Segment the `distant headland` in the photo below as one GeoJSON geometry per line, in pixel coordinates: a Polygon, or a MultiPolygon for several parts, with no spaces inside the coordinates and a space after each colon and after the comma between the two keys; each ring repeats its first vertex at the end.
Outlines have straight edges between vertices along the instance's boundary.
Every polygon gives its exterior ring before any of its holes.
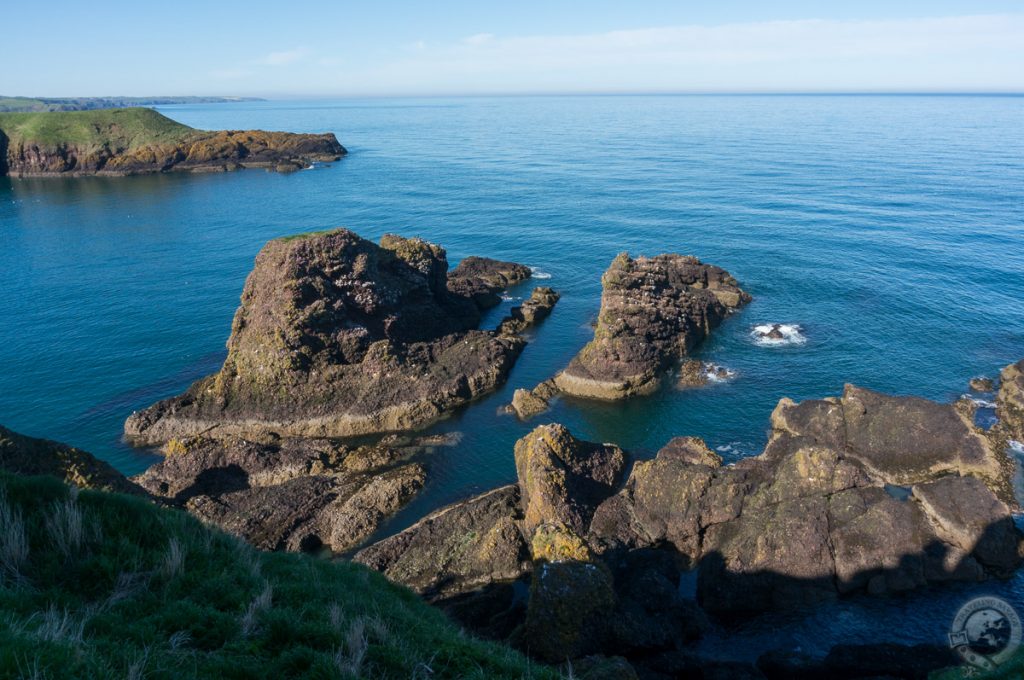
{"type": "Polygon", "coordinates": [[[305,134],[256,130],[204,131],[181,124],[149,108],[137,107],[78,111],[0,113],[0,175],[23,177],[148,174],[173,171],[218,172],[250,167],[258,167],[286,172],[308,167],[313,163],[335,161],[347,153],[333,133],[305,134]]]}
{"type": "Polygon", "coordinates": [[[54,98],[11,96],[0,95],[0,112],[31,112],[76,111],[144,106],[159,106],[183,104],[223,103],[266,101],[260,98],[250,97],[206,96],[121,97],[82,97],[54,98]]]}

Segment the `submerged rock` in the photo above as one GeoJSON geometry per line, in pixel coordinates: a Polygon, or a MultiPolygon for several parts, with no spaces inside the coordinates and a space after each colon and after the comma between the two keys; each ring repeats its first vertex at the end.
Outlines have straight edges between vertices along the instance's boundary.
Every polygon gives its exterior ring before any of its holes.
{"type": "Polygon", "coordinates": [[[272,240],[263,248],[246,283],[228,342],[228,356],[220,372],[196,382],[185,394],[163,401],[128,418],[124,428],[129,441],[138,445],[158,445],[172,438],[197,435],[262,437],[274,434],[297,436],[345,436],[422,428],[446,416],[453,409],[502,385],[525,343],[515,335],[476,330],[484,304],[479,301],[525,273],[518,265],[481,259],[448,277],[445,250],[425,241],[387,235],[378,246],[344,229],[272,240]]]}
{"type": "Polygon", "coordinates": [[[219,439],[197,437],[172,442],[170,455],[134,479],[153,496],[182,507],[198,517],[240,537],[262,550],[315,550],[325,547],[335,552],[349,551],[370,536],[387,517],[403,506],[422,488],[426,472],[421,464],[405,460],[411,451],[378,446],[348,447],[325,440],[286,439],[270,445],[235,438],[219,439]]]}
{"type": "Polygon", "coordinates": [[[667,371],[683,359],[730,313],[750,301],[750,297],[727,272],[717,267],[701,263],[697,258],[677,255],[632,258],[624,253],[615,259],[602,278],[603,291],[601,306],[594,338],[555,379],[558,388],[566,393],[582,397],[613,400],[654,391],[667,371]]]}
{"type": "Polygon", "coordinates": [[[81,488],[137,494],[143,493],[139,488],[111,466],[83,450],[58,442],[25,436],[0,426],[0,470],[23,475],[48,475],[56,477],[67,483],[81,488]]]}

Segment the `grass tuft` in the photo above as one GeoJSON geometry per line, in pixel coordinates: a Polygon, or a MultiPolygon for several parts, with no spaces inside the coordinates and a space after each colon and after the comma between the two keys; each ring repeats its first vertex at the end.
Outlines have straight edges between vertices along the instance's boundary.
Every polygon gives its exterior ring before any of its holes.
{"type": "Polygon", "coordinates": [[[20,584],[25,580],[21,570],[28,561],[29,553],[29,547],[25,533],[25,525],[19,510],[10,506],[7,501],[5,489],[0,488],[0,571],[3,579],[16,584],[20,584]]]}

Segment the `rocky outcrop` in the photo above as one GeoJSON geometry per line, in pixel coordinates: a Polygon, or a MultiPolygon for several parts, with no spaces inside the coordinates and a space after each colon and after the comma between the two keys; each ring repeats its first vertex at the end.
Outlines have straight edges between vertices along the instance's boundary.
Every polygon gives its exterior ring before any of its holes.
{"type": "Polygon", "coordinates": [[[325,547],[335,552],[349,551],[370,536],[386,518],[406,504],[423,486],[426,472],[421,464],[407,459],[419,452],[416,447],[393,448],[382,446],[350,447],[319,439],[285,439],[269,445],[238,439],[216,439],[197,437],[169,442],[169,456],[134,479],[137,483],[157,498],[178,506],[263,550],[314,550],[325,547]]]}
{"type": "Polygon", "coordinates": [[[347,436],[423,428],[503,383],[525,343],[519,336],[475,329],[491,293],[525,273],[515,265],[480,259],[449,277],[445,250],[425,241],[387,235],[378,246],[344,229],[272,240],[262,249],[245,286],[228,343],[228,356],[221,371],[197,382],[185,393],[132,415],[124,425],[128,440],[139,445],[158,445],[170,439],[197,435],[263,437],[273,433],[294,436],[347,436]]]}
{"type": "Polygon", "coordinates": [[[619,447],[608,444],[594,444],[576,439],[565,427],[556,424],[538,427],[516,443],[514,453],[524,515],[523,527],[528,536],[544,525],[559,525],[579,535],[584,534],[598,505],[615,491],[626,464],[625,455],[619,447]]]}
{"type": "Polygon", "coordinates": [[[545,411],[549,408],[551,400],[558,396],[558,389],[552,378],[539,384],[531,390],[520,388],[515,390],[512,401],[505,409],[506,412],[515,414],[522,420],[526,420],[545,411]]]}
{"type": "Polygon", "coordinates": [[[111,466],[87,452],[62,443],[20,435],[0,425],[0,470],[23,475],[50,475],[81,488],[136,494],[142,494],[141,490],[111,466]]]}
{"type": "Polygon", "coordinates": [[[562,392],[581,397],[612,400],[655,391],[668,370],[681,361],[729,314],[752,299],[726,271],[690,256],[668,255],[633,258],[623,253],[615,259],[602,278],[603,294],[594,338],[554,380],[562,392]]]}

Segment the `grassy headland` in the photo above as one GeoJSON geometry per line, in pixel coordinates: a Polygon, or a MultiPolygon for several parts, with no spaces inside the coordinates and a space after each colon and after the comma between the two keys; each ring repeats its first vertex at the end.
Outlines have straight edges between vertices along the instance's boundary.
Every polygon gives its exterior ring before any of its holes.
{"type": "Polygon", "coordinates": [[[77,491],[50,477],[25,477],[0,472],[0,678],[284,678],[558,678],[557,671],[533,664],[507,647],[470,638],[413,593],[356,564],[327,562],[296,553],[260,553],[232,537],[210,529],[184,512],[162,508],[140,498],[97,491],[77,491]]]}
{"type": "Polygon", "coordinates": [[[31,144],[42,146],[69,144],[91,147],[109,146],[113,148],[128,149],[151,145],[180,143],[196,133],[195,129],[172,120],[152,109],[137,107],[133,108],[37,113],[0,113],[0,129],[8,138],[10,144],[31,144]]]}
{"type": "Polygon", "coordinates": [[[149,108],[132,108],[26,113],[0,113],[0,175],[27,176],[86,175],[127,175],[181,170],[198,172],[233,170],[242,167],[262,167],[286,171],[307,167],[312,163],[335,161],[347,152],[333,134],[299,134],[256,130],[203,131],[181,124],[149,108]]]}

